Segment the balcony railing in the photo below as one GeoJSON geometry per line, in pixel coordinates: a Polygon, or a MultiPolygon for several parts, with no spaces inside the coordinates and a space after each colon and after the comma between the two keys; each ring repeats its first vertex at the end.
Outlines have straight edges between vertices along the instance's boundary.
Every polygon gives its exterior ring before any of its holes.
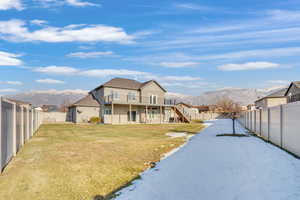
{"type": "Polygon", "coordinates": [[[110,95],[106,95],[108,96],[104,96],[104,102],[107,104],[113,103],[128,104],[140,104],[159,105],[176,105],[176,103],[177,103],[175,99],[170,99],[158,97],[143,96],[139,96],[121,95],[115,95],[117,96],[110,95]]]}
{"type": "Polygon", "coordinates": [[[288,96],[288,103],[297,102],[295,101],[300,101],[300,92],[299,94],[295,94],[291,96],[288,96]]]}

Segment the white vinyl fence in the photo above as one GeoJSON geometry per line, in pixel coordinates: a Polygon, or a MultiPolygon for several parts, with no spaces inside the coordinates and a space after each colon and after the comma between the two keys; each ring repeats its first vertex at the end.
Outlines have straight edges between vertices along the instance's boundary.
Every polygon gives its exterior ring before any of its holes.
{"type": "Polygon", "coordinates": [[[276,145],[300,157],[300,102],[291,103],[279,106],[271,107],[267,109],[262,109],[244,112],[239,120],[241,124],[251,131],[260,136],[266,140],[271,142],[276,145]]]}
{"type": "Polygon", "coordinates": [[[5,99],[0,96],[0,173],[12,158],[20,149],[24,145],[26,141],[30,139],[41,124],[42,120],[42,112],[36,110],[28,106],[16,104],[16,103],[5,99]]]}

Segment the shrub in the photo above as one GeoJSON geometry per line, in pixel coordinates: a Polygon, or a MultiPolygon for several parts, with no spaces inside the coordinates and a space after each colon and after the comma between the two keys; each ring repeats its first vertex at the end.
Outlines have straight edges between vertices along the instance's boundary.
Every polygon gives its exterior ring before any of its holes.
{"type": "Polygon", "coordinates": [[[101,118],[99,117],[91,117],[89,121],[89,123],[92,123],[96,124],[101,122],[101,118]]]}
{"type": "Polygon", "coordinates": [[[203,120],[192,120],[193,123],[203,123],[203,120]]]}

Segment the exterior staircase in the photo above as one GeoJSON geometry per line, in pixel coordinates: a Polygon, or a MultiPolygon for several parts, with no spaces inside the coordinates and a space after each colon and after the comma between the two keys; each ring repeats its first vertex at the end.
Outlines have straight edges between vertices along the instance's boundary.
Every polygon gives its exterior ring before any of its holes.
{"type": "Polygon", "coordinates": [[[191,123],[191,115],[190,117],[189,113],[185,112],[184,109],[178,106],[174,106],[173,108],[175,112],[179,117],[181,121],[187,123],[191,123]]]}

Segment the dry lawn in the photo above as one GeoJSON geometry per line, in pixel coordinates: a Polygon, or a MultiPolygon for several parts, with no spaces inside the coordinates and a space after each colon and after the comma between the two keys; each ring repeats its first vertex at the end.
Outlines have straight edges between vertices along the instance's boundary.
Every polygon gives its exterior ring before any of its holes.
{"type": "Polygon", "coordinates": [[[203,126],[199,124],[146,125],[84,125],[62,124],[49,124],[41,127],[36,135],[27,143],[24,146],[0,176],[0,198],[7,200],[54,200],[58,199],[77,200],[85,200],[96,199],[95,196],[109,197],[118,189],[128,184],[133,180],[139,177],[139,173],[143,171],[148,167],[143,163],[151,161],[159,161],[162,155],[184,143],[186,139],[180,138],[171,138],[164,135],[168,132],[184,132],[195,133],[201,130],[203,126]]]}

